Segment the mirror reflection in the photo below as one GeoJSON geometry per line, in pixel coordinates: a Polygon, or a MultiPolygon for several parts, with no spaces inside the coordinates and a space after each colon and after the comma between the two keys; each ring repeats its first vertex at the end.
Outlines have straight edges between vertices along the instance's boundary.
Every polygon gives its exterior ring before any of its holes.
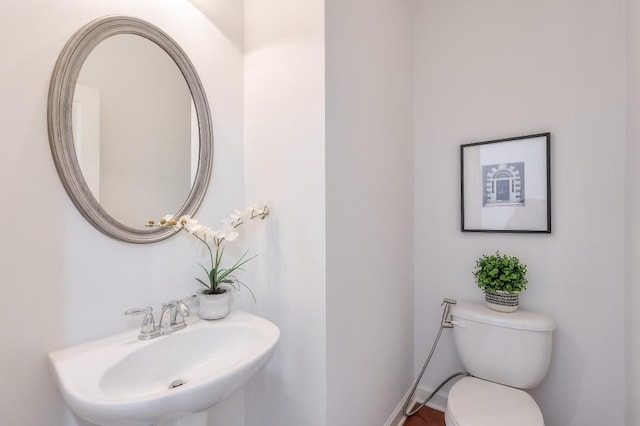
{"type": "Polygon", "coordinates": [[[142,229],[147,220],[157,216],[159,212],[178,212],[189,196],[198,165],[199,145],[198,122],[190,90],[179,68],[170,56],[158,45],[143,37],[130,34],[118,34],[105,39],[95,46],[82,65],[75,87],[72,110],[72,128],[75,151],[84,178],[93,196],[107,213],[120,223],[133,228],[142,229]]]}

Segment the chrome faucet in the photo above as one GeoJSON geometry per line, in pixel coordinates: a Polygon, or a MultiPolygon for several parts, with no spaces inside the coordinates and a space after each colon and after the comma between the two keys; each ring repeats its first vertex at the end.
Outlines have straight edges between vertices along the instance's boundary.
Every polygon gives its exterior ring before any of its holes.
{"type": "Polygon", "coordinates": [[[130,309],[125,311],[125,315],[135,315],[144,314],[143,321],[138,338],[141,340],[148,340],[180,330],[186,327],[185,318],[191,314],[187,304],[197,298],[195,294],[182,299],[177,299],[163,304],[160,316],[159,322],[155,323],[152,311],[152,307],[130,309]]]}

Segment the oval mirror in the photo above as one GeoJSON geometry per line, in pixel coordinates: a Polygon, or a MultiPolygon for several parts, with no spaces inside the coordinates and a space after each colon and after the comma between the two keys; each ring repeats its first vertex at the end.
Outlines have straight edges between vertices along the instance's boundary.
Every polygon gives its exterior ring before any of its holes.
{"type": "Polygon", "coordinates": [[[119,240],[137,243],[155,242],[171,236],[175,231],[165,228],[145,228],[146,221],[169,212],[178,216],[186,214],[193,215],[201,203],[209,183],[213,157],[213,143],[209,109],[203,87],[193,66],[182,49],[167,35],[155,26],[136,18],[113,16],[92,21],[73,35],[62,50],[53,72],[49,93],[48,118],[50,145],[58,173],[68,194],[83,216],[100,231],[119,240]]]}

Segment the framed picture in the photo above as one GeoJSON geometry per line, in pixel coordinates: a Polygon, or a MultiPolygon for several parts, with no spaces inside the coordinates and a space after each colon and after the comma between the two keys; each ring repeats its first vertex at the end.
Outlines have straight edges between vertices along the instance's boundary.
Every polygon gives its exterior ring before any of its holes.
{"type": "Polygon", "coordinates": [[[461,231],[466,232],[542,233],[551,233],[550,156],[550,133],[537,134],[461,145],[460,149],[461,173],[461,231]]]}

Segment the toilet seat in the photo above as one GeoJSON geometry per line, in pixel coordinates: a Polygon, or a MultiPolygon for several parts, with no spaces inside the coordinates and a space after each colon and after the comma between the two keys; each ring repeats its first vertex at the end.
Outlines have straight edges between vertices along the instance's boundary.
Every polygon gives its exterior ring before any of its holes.
{"type": "Polygon", "coordinates": [[[449,392],[445,416],[446,426],[544,426],[544,420],[541,412],[537,404],[529,394],[521,390],[472,377],[465,377],[454,384],[449,392]]]}

